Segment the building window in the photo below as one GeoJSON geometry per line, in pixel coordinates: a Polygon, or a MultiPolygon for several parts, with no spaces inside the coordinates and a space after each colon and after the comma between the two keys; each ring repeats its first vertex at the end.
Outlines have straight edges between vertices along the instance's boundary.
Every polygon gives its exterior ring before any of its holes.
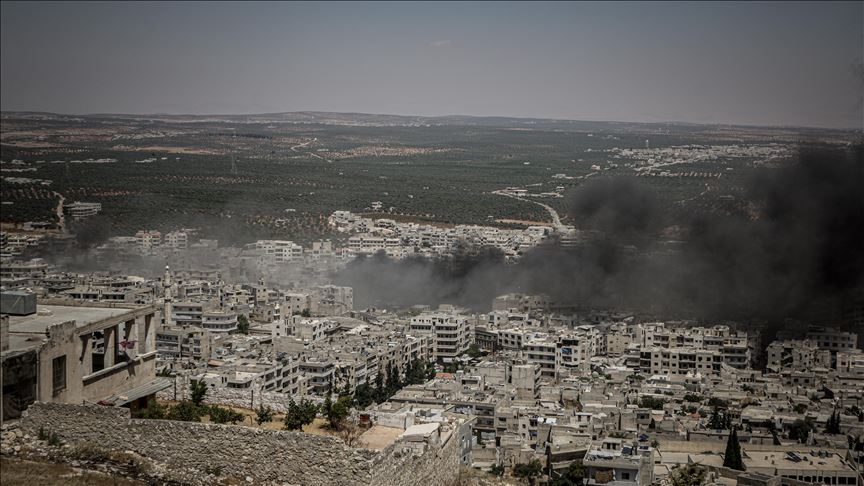
{"type": "Polygon", "coordinates": [[[65,355],[53,358],[52,365],[52,376],[53,392],[55,395],[62,391],[66,388],[66,356],[65,355]]]}

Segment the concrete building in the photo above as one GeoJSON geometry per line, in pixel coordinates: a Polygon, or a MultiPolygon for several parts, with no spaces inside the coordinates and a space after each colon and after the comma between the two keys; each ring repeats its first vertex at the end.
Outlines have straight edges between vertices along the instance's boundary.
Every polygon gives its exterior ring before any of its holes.
{"type": "Polygon", "coordinates": [[[4,420],[16,417],[33,401],[72,403],[103,403],[115,405],[145,406],[149,397],[168,384],[157,380],[155,374],[156,351],[155,340],[157,306],[143,306],[134,308],[39,305],[37,313],[29,316],[9,316],[9,349],[2,352],[2,415],[4,420]]]}
{"type": "Polygon", "coordinates": [[[816,363],[816,357],[818,348],[814,341],[807,340],[787,340],[783,341],[775,341],[770,344],[766,350],[767,359],[766,366],[767,370],[775,372],[784,371],[803,371],[811,369],[816,363]]]}
{"type": "Polygon", "coordinates": [[[255,248],[263,252],[263,256],[266,262],[275,263],[284,263],[301,260],[303,257],[303,248],[292,241],[286,240],[258,240],[255,244],[255,248]]]}
{"type": "Polygon", "coordinates": [[[720,373],[723,357],[718,351],[680,347],[668,348],[651,347],[640,350],[640,371],[657,375],[682,375],[698,373],[704,375],[720,373]]]}
{"type": "Polygon", "coordinates": [[[635,443],[626,443],[623,439],[607,438],[603,440],[600,448],[589,450],[583,461],[586,473],[586,484],[590,486],[611,483],[618,485],[648,486],[653,482],[653,450],[648,446],[635,443]]]}
{"type": "Polygon", "coordinates": [[[157,331],[155,337],[157,351],[159,359],[170,360],[208,361],[211,357],[211,337],[210,333],[198,327],[184,326],[173,326],[163,328],[157,331]]]}
{"type": "Polygon", "coordinates": [[[324,316],[338,316],[354,310],[353,301],[353,290],[351,287],[331,285],[324,285],[313,288],[310,300],[310,309],[313,315],[324,316]]]}
{"type": "Polygon", "coordinates": [[[433,359],[437,361],[449,362],[466,351],[470,345],[470,331],[468,319],[462,316],[444,313],[426,313],[412,317],[409,328],[413,332],[430,334],[433,338],[433,359]]]}
{"type": "Polygon", "coordinates": [[[140,251],[146,254],[150,252],[153,248],[158,247],[162,244],[162,236],[161,232],[154,230],[140,230],[135,235],[135,241],[140,251]]]}
{"type": "Polygon", "coordinates": [[[64,209],[74,220],[79,221],[94,216],[103,210],[101,203],[74,201],[76,202],[64,204],[64,209]]]}
{"type": "Polygon", "coordinates": [[[843,331],[819,326],[812,326],[807,330],[806,339],[812,341],[821,349],[828,350],[833,352],[857,349],[858,343],[858,337],[856,333],[843,331]]]}
{"type": "Polygon", "coordinates": [[[221,311],[204,311],[201,315],[201,327],[206,330],[219,333],[225,333],[232,332],[237,330],[238,320],[239,314],[235,312],[221,311]]]}
{"type": "Polygon", "coordinates": [[[171,314],[172,322],[165,324],[189,325],[201,327],[202,323],[202,317],[204,310],[205,304],[200,302],[175,302],[171,304],[171,314]]]}
{"type": "Polygon", "coordinates": [[[188,234],[183,231],[171,231],[173,232],[166,233],[164,237],[164,247],[179,250],[184,250],[188,248],[188,234]]]}

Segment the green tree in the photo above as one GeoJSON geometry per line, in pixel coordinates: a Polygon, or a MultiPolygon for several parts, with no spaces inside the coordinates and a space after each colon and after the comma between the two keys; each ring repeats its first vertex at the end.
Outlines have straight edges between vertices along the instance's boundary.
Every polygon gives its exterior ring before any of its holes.
{"type": "Polygon", "coordinates": [[[142,410],[139,410],[138,413],[139,418],[146,419],[165,419],[168,411],[166,407],[157,402],[155,399],[150,399],[148,403],[147,407],[142,410]]]}
{"type": "Polygon", "coordinates": [[[385,384],[387,398],[391,397],[394,394],[402,387],[401,383],[398,370],[391,361],[387,366],[386,385],[385,384]]]}
{"type": "Polygon", "coordinates": [[[422,360],[416,357],[414,360],[410,361],[406,367],[405,378],[405,384],[410,385],[421,384],[428,380],[427,369],[427,364],[422,360]]]}
{"type": "Polygon", "coordinates": [[[332,394],[328,394],[324,402],[321,407],[321,412],[325,417],[329,418],[333,408],[332,394]]]}
{"type": "Polygon", "coordinates": [[[249,330],[250,326],[248,319],[244,314],[240,314],[237,319],[237,332],[241,334],[249,334],[249,330]]]}
{"type": "Polygon", "coordinates": [[[513,476],[527,479],[530,485],[534,485],[537,477],[539,477],[542,472],[542,464],[538,459],[534,459],[526,464],[517,464],[513,469],[513,476]]]}
{"type": "Polygon", "coordinates": [[[304,398],[299,405],[293,399],[290,399],[288,409],[283,420],[283,429],[288,430],[301,430],[303,426],[313,422],[317,413],[318,407],[304,398]]]}
{"type": "Polygon", "coordinates": [[[707,402],[708,406],[720,408],[727,408],[729,404],[728,403],[728,402],[722,399],[716,397],[712,397],[707,402]]]}
{"type": "Polygon", "coordinates": [[[715,406],[712,410],[712,414],[709,420],[708,424],[708,428],[716,430],[725,429],[727,425],[727,420],[724,413],[720,409],[719,407],[715,406]]]}
{"type": "Polygon", "coordinates": [[[497,463],[492,465],[489,472],[493,475],[498,476],[503,476],[504,472],[504,467],[497,463]]]}
{"type": "Polygon", "coordinates": [[[484,354],[479,348],[476,344],[471,344],[465,353],[471,358],[477,358],[483,356],[484,354]]]}
{"type": "Polygon", "coordinates": [[[666,402],[664,399],[647,396],[643,396],[640,401],[640,407],[645,408],[656,410],[662,410],[666,402]]]}
{"type": "Polygon", "coordinates": [[[343,423],[350,411],[350,397],[341,397],[335,401],[337,402],[331,402],[328,406],[326,401],[323,413],[328,421],[328,424],[331,429],[338,430],[342,428],[343,423]]]}
{"type": "Polygon", "coordinates": [[[304,308],[301,312],[300,314],[301,316],[306,318],[311,317],[311,312],[308,308],[304,308]]]}
{"type": "Polygon", "coordinates": [[[203,413],[202,407],[195,405],[191,400],[183,400],[169,409],[166,417],[171,420],[194,422],[199,422],[203,413]]]}
{"type": "Polygon", "coordinates": [[[357,386],[355,390],[354,396],[354,400],[355,406],[359,409],[364,409],[370,405],[374,402],[374,398],[373,393],[368,383],[364,383],[357,386]]]}
{"type": "Polygon", "coordinates": [[[209,407],[209,415],[211,423],[224,424],[228,423],[235,424],[238,422],[243,421],[245,417],[243,414],[226,407],[221,407],[217,405],[213,405],[209,407]]]}
{"type": "Polygon", "coordinates": [[[810,421],[798,419],[793,422],[789,427],[788,435],[789,439],[795,440],[801,443],[806,443],[810,433],[813,428],[812,424],[810,421]]]}
{"type": "Polygon", "coordinates": [[[743,471],[746,469],[743,463],[740,445],[737,434],[737,428],[732,428],[729,435],[725,452],[723,466],[729,468],[743,471]]]}
{"type": "Polygon", "coordinates": [[[273,409],[269,406],[265,406],[261,403],[256,411],[256,421],[259,426],[265,423],[271,422],[274,416],[273,409]]]}
{"type": "Polygon", "coordinates": [[[572,463],[559,477],[554,479],[549,482],[549,486],[581,486],[584,484],[585,470],[581,461],[577,460],[572,463]]]}
{"type": "Polygon", "coordinates": [[[375,379],[375,399],[376,403],[380,403],[386,401],[387,397],[387,393],[384,387],[384,377],[382,372],[379,366],[379,369],[375,379]]]}
{"type": "Polygon", "coordinates": [[[808,410],[808,405],[803,403],[799,403],[794,406],[793,409],[797,414],[805,414],[808,410]]]}
{"type": "Polygon", "coordinates": [[[704,398],[703,396],[696,394],[685,394],[683,398],[684,401],[693,403],[696,402],[701,402],[704,398]]]}
{"type": "Polygon", "coordinates": [[[190,383],[190,399],[192,403],[196,406],[201,406],[203,402],[207,392],[207,387],[206,383],[202,380],[192,380],[190,383]]]}
{"type": "Polygon", "coordinates": [[[833,411],[826,424],[825,432],[828,434],[840,434],[840,415],[836,410],[833,411]]]}
{"type": "Polygon", "coordinates": [[[434,363],[430,361],[429,361],[427,362],[426,363],[426,378],[427,380],[431,380],[435,378],[437,372],[434,363]]]}

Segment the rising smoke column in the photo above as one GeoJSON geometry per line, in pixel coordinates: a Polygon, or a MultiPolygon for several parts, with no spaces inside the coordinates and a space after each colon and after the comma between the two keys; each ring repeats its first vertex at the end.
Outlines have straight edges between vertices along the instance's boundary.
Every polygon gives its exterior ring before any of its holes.
{"type": "Polygon", "coordinates": [[[864,283],[864,152],[860,144],[850,148],[802,147],[796,164],[780,169],[765,169],[748,182],[745,202],[753,211],[664,214],[652,191],[630,178],[594,179],[574,190],[569,199],[570,217],[581,229],[596,230],[597,234],[572,251],[550,242],[526,253],[518,263],[509,266],[488,250],[463,249],[451,259],[431,260],[419,257],[395,262],[381,255],[356,261],[335,277],[337,282],[354,286],[358,306],[374,303],[396,305],[454,303],[487,310],[493,296],[512,291],[549,294],[554,300],[575,306],[600,306],[715,319],[761,317],[803,317],[812,301],[856,292],[864,283]],[[671,247],[662,243],[663,228],[671,226],[685,229],[681,244],[671,247]]]}

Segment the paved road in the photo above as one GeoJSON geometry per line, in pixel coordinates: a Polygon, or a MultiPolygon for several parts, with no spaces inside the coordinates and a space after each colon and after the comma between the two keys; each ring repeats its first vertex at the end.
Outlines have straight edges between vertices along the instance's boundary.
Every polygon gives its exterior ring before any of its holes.
{"type": "MultiPolygon", "coordinates": [[[[294,152],[300,153],[296,148],[302,147],[309,148],[309,145],[319,140],[316,138],[312,138],[314,139],[308,141],[291,147],[290,149],[294,152]]],[[[310,151],[311,152],[306,152],[307,154],[332,164],[332,160],[328,159],[310,151]]]]}
{"type": "Polygon", "coordinates": [[[498,190],[491,192],[494,194],[509,197],[514,199],[539,205],[546,209],[549,213],[552,219],[554,229],[558,232],[562,233],[566,231],[566,226],[562,224],[560,217],[556,210],[549,205],[536,201],[516,196],[504,190],[498,190]]]}
{"type": "Polygon", "coordinates": [[[318,140],[315,138],[313,139],[308,141],[294,146],[290,147],[290,150],[294,152],[298,152],[296,148],[303,147],[307,147],[312,143],[318,140]]]}
{"type": "Polygon", "coordinates": [[[58,218],[58,226],[61,232],[66,233],[65,216],[63,210],[65,199],[63,195],[56,191],[52,193],[59,198],[58,204],[55,210],[56,214],[58,218]]]}

